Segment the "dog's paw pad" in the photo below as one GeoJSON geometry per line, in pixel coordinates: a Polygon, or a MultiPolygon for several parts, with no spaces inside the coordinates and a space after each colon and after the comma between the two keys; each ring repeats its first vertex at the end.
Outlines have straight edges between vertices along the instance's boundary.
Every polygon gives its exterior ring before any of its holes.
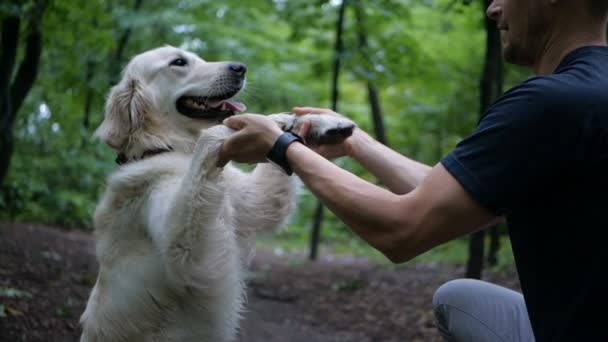
{"type": "Polygon", "coordinates": [[[319,144],[334,144],[339,143],[351,136],[356,126],[357,125],[350,123],[345,124],[341,124],[336,127],[328,129],[320,134],[318,141],[319,144]]]}
{"type": "Polygon", "coordinates": [[[326,136],[330,137],[334,136],[343,137],[348,137],[353,134],[352,133],[356,125],[352,124],[347,124],[349,125],[341,125],[335,128],[328,129],[324,134],[326,136]]]}

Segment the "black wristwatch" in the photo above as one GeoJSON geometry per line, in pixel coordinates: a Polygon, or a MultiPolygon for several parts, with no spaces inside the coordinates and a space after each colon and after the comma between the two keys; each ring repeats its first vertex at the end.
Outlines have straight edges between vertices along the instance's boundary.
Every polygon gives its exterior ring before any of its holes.
{"type": "Polygon", "coordinates": [[[275,142],[273,146],[267,155],[266,159],[284,169],[283,170],[290,176],[293,172],[287,160],[286,155],[287,148],[294,142],[298,142],[303,143],[303,140],[299,136],[294,133],[290,132],[284,132],[275,142]]]}

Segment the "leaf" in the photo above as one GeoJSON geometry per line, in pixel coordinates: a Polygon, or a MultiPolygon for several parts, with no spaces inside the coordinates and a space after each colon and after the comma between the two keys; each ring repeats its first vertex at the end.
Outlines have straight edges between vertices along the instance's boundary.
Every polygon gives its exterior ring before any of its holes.
{"type": "Polygon", "coordinates": [[[14,317],[21,316],[23,315],[23,312],[20,311],[9,306],[6,306],[6,312],[10,315],[14,317]]]}
{"type": "Polygon", "coordinates": [[[31,293],[13,288],[9,287],[0,287],[0,296],[10,298],[30,298],[32,297],[31,293]]]}
{"type": "Polygon", "coordinates": [[[57,308],[56,311],[57,316],[63,318],[68,318],[73,316],[73,314],[72,310],[68,307],[66,306],[62,306],[64,307],[57,308]]]}

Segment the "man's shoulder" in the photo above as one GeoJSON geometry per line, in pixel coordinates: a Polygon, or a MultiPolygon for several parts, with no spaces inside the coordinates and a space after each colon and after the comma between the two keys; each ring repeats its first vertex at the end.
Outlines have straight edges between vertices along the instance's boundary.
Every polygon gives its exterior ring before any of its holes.
{"type": "Polygon", "coordinates": [[[608,89],[608,77],[601,77],[597,75],[585,75],[576,70],[576,72],[567,72],[545,76],[533,77],[512,88],[499,98],[486,114],[499,113],[511,114],[516,113],[525,114],[529,119],[535,115],[541,116],[548,113],[554,116],[563,113],[568,115],[585,111],[591,108],[608,107],[608,97],[605,90],[608,89]]]}
{"type": "Polygon", "coordinates": [[[590,47],[586,49],[580,49],[570,60],[563,62],[553,74],[542,76],[533,77],[514,87],[509,93],[532,102],[540,102],[554,110],[565,109],[569,110],[592,105],[608,105],[608,98],[605,93],[608,88],[608,48],[590,47]]]}
{"type": "Polygon", "coordinates": [[[550,104],[564,100],[570,97],[575,97],[578,92],[587,88],[590,81],[578,78],[568,74],[552,74],[550,75],[532,77],[509,90],[505,95],[515,97],[522,100],[539,101],[546,104],[550,104]]]}
{"type": "Polygon", "coordinates": [[[522,121],[529,122],[536,117],[541,117],[550,112],[554,112],[554,108],[559,108],[565,103],[570,102],[566,97],[570,97],[562,81],[551,77],[533,77],[515,86],[500,96],[486,112],[481,120],[496,120],[513,122],[522,121]]]}

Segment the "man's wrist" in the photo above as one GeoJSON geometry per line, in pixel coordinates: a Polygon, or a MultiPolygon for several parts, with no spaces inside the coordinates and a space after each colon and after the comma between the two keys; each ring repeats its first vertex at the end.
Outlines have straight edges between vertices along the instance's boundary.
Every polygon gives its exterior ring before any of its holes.
{"type": "Polygon", "coordinates": [[[368,145],[374,141],[366,132],[356,127],[351,137],[349,137],[344,146],[344,151],[347,156],[356,160],[357,160],[361,153],[365,150],[364,146],[368,145]]]}
{"type": "Polygon", "coordinates": [[[287,159],[287,151],[290,145],[297,142],[303,143],[303,139],[296,134],[291,132],[284,132],[277,138],[271,148],[266,157],[266,159],[278,166],[282,168],[290,176],[293,172],[289,163],[287,159]]]}
{"type": "Polygon", "coordinates": [[[268,151],[270,151],[277,140],[277,139],[285,132],[277,128],[277,130],[272,130],[270,134],[265,134],[264,138],[265,142],[265,143],[268,147],[268,151]]]}

